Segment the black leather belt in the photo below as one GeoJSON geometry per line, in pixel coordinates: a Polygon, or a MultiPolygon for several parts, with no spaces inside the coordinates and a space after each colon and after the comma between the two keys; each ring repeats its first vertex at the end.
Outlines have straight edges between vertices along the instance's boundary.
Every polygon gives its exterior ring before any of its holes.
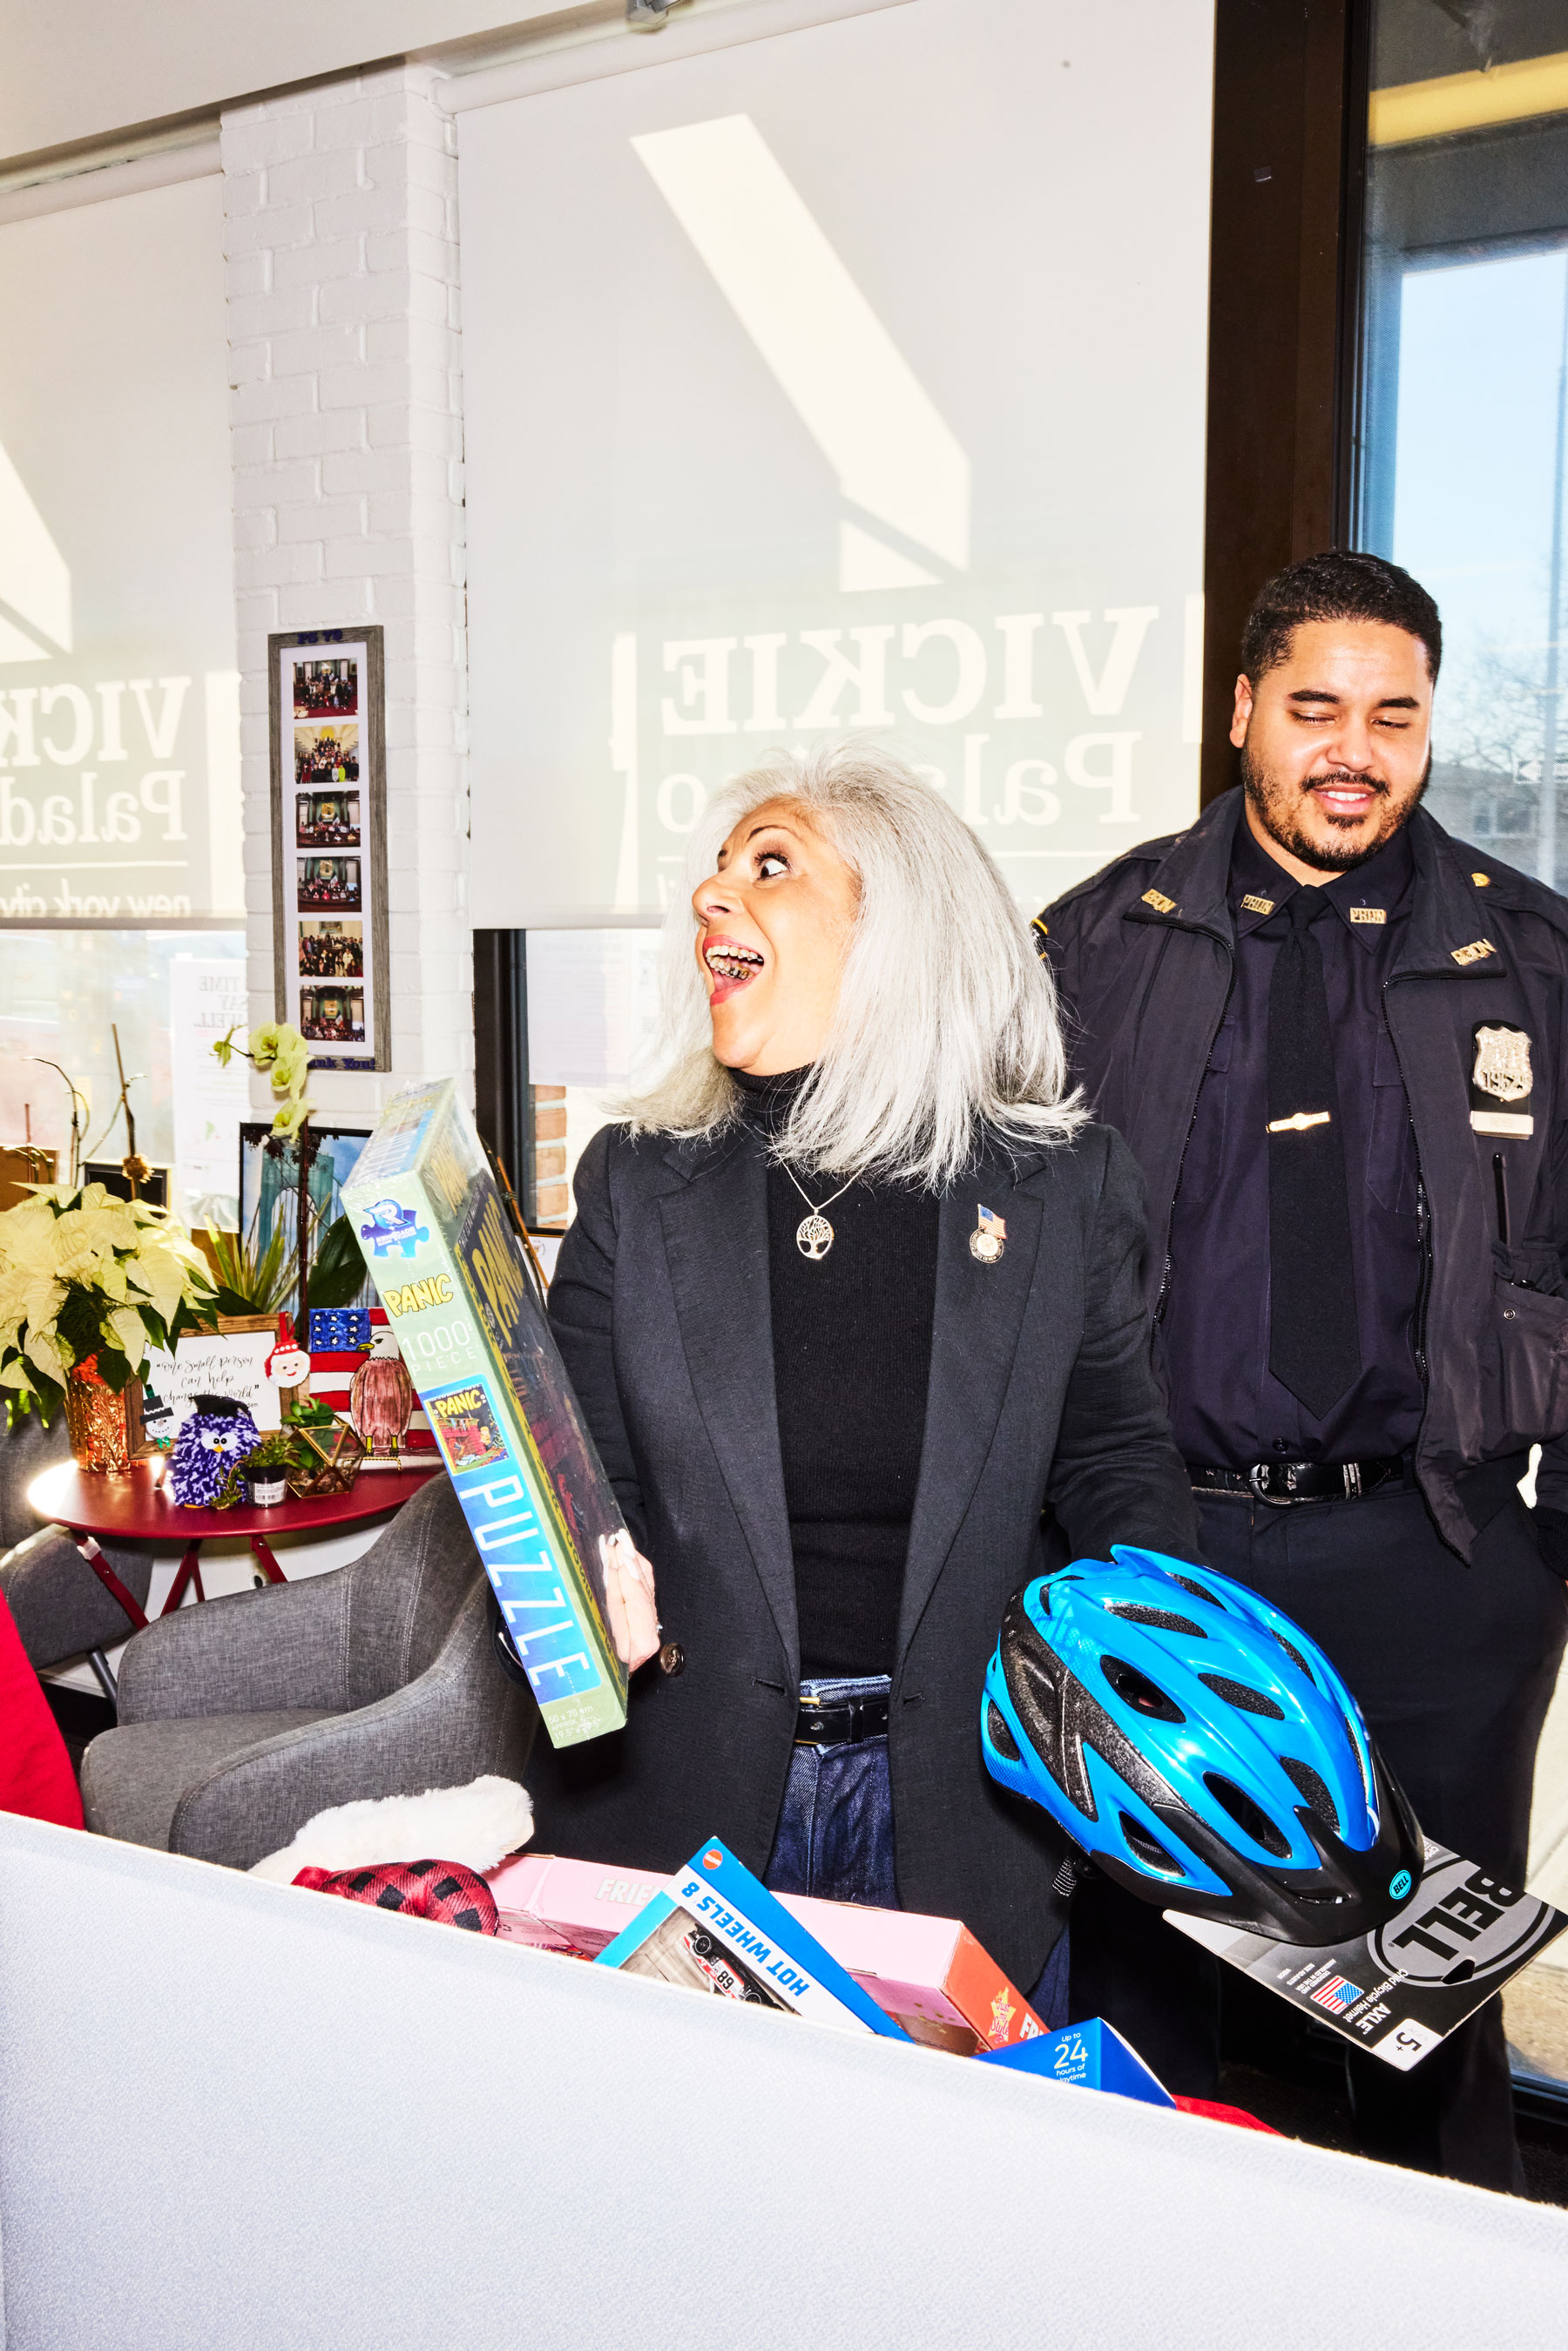
{"type": "Polygon", "coordinates": [[[1403,1457],[1382,1457],[1354,1462],[1330,1464],[1301,1461],[1275,1460],[1256,1463],[1244,1471],[1187,1464],[1189,1479],[1194,1491],[1241,1494],[1277,1507],[1355,1499],[1408,1485],[1411,1479],[1403,1457]]]}
{"type": "Polygon", "coordinates": [[[858,1741],[888,1734],[889,1699],[884,1694],[824,1702],[802,1701],[799,1709],[794,1743],[823,1747],[858,1741]]]}

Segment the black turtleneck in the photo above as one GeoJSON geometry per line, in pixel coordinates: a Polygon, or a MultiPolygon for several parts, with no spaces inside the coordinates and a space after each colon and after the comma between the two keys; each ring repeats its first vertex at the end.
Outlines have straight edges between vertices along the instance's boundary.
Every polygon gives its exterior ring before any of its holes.
{"type": "MultiPolygon", "coordinates": [[[[794,1235],[810,1210],[784,1167],[769,1165],[767,1180],[772,1338],[780,1446],[794,1562],[802,1677],[892,1673],[913,1502],[919,1475],[931,1355],[939,1207],[933,1195],[885,1183],[856,1182],[823,1210],[835,1233],[829,1254],[814,1262],[800,1253],[794,1235]]],[[[764,1136],[777,1132],[807,1073],[757,1080],[736,1071],[748,1125],[764,1136]]],[[[801,1176],[811,1204],[824,1204],[839,1186],[832,1176],[801,1176]]]]}

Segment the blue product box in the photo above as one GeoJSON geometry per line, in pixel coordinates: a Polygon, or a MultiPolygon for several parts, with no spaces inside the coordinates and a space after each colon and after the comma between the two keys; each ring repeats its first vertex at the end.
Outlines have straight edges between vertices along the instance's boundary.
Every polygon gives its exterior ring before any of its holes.
{"type": "Polygon", "coordinates": [[[1104,2020],[1097,2018],[994,2051],[979,2053],[977,2062],[1039,2074],[1058,2081],[1099,2089],[1156,2105],[1174,2107],[1175,2100],[1129,2045],[1104,2020]]]}
{"type": "Polygon", "coordinates": [[[709,1839],[593,1962],[751,2004],[776,2009],[831,2026],[908,2040],[902,2029],[717,1839],[709,1839]]]}

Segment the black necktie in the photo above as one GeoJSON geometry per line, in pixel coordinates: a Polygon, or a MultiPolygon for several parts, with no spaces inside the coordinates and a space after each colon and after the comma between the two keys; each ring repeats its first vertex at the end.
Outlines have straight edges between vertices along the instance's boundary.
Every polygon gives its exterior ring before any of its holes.
{"type": "Polygon", "coordinates": [[[1322,956],[1310,925],[1332,909],[1319,888],[1300,887],[1288,903],[1291,933],[1278,951],[1270,985],[1269,1019],[1269,1125],[1270,1268],[1270,1371],[1317,1420],[1322,1419],[1361,1371],[1343,1134],[1322,956]]]}

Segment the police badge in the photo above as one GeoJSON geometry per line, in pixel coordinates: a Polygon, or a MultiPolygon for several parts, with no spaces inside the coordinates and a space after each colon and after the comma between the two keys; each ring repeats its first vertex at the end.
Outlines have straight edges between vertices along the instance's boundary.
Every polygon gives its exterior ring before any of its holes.
{"type": "Polygon", "coordinates": [[[1530,1038],[1526,1030],[1504,1025],[1480,1024],[1473,1031],[1475,1055],[1470,1081],[1470,1122],[1473,1131],[1488,1135],[1524,1138],[1533,1136],[1534,1120],[1530,1106],[1533,1087],[1530,1038]]]}

